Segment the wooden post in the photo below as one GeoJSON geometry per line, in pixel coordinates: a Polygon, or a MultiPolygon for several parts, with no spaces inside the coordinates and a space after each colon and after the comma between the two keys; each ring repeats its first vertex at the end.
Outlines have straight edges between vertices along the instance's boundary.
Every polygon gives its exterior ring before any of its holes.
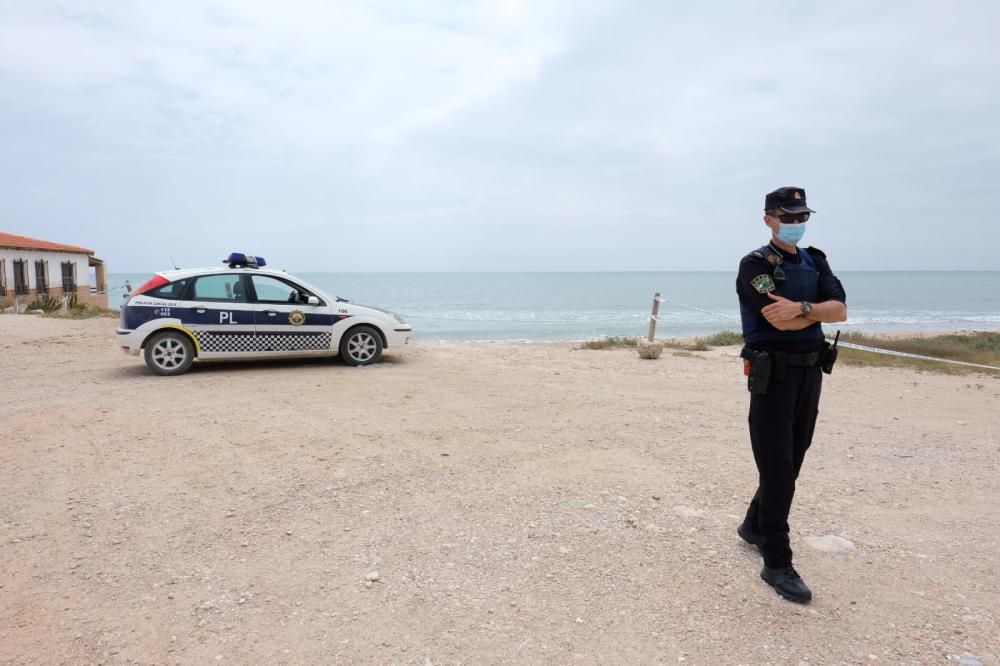
{"type": "Polygon", "coordinates": [[[648,336],[647,338],[649,342],[653,342],[655,337],[655,330],[656,326],[660,300],[660,293],[656,292],[654,296],[651,316],[649,324],[648,336]]]}
{"type": "Polygon", "coordinates": [[[648,340],[637,340],[637,351],[640,358],[647,359],[657,359],[661,354],[663,347],[663,342],[654,342],[660,299],[660,292],[655,292],[649,325],[648,336],[648,340]]]}

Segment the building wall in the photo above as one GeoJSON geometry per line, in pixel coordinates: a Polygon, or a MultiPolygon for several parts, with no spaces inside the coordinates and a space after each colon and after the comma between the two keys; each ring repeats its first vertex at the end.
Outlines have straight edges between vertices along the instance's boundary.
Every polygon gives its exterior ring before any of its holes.
{"type": "Polygon", "coordinates": [[[89,274],[89,255],[69,253],[0,248],[0,260],[2,260],[4,275],[1,283],[6,289],[6,295],[0,295],[0,307],[7,307],[14,302],[15,293],[14,270],[14,261],[23,259],[26,263],[29,292],[28,295],[18,297],[22,303],[33,301],[38,295],[37,291],[35,261],[40,260],[47,261],[48,295],[60,299],[64,294],[62,287],[62,262],[72,261],[76,266],[76,293],[80,302],[107,307],[107,294],[90,294],[89,274]]]}

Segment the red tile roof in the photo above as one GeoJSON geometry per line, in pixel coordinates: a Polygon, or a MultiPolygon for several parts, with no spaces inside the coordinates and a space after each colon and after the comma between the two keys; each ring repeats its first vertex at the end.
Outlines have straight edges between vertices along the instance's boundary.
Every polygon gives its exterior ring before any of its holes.
{"type": "Polygon", "coordinates": [[[85,248],[57,243],[0,232],[0,248],[11,248],[25,250],[35,250],[61,252],[84,254],[93,255],[95,251],[85,248]]]}

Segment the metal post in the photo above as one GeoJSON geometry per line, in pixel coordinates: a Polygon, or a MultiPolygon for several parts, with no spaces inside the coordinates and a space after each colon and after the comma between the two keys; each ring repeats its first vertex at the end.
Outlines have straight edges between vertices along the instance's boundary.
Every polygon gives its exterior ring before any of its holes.
{"type": "Polygon", "coordinates": [[[653,342],[655,337],[655,332],[660,300],[660,292],[655,292],[652,308],[652,312],[649,324],[648,336],[647,338],[649,342],[653,342]]]}

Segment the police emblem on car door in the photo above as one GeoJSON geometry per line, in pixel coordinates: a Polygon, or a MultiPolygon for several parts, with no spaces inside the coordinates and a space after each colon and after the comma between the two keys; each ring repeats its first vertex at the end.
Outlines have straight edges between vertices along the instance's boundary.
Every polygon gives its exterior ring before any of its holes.
{"type": "Polygon", "coordinates": [[[198,276],[189,290],[183,323],[197,338],[201,354],[205,356],[245,354],[254,351],[255,328],[253,318],[253,306],[249,301],[245,278],[240,272],[198,276]]]}
{"type": "Polygon", "coordinates": [[[254,313],[258,350],[278,354],[330,350],[332,336],[331,327],[336,319],[331,313],[329,304],[323,302],[302,286],[273,276],[260,274],[249,276],[255,296],[254,313]],[[310,304],[310,298],[316,302],[310,304]]]}

